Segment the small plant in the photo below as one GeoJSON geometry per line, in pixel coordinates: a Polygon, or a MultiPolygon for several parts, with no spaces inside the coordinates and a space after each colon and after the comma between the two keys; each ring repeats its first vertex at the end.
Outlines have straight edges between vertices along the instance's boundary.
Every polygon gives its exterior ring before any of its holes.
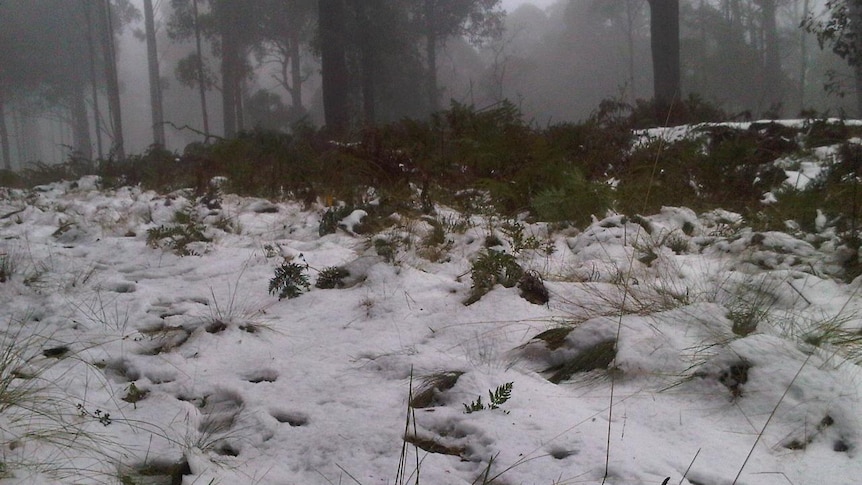
{"type": "Polygon", "coordinates": [[[132,381],[125,389],[127,393],[122,399],[122,400],[127,402],[133,404],[134,408],[137,409],[137,402],[142,400],[148,395],[148,391],[140,388],[132,381]]]}
{"type": "Polygon", "coordinates": [[[487,404],[482,403],[482,397],[480,396],[474,401],[469,404],[463,403],[465,409],[465,413],[469,414],[477,411],[497,409],[510,399],[513,385],[513,382],[509,382],[497,387],[495,391],[489,390],[489,403],[487,404]]]}
{"type": "Polygon", "coordinates": [[[394,238],[377,238],[373,240],[373,244],[376,254],[384,258],[385,261],[390,264],[394,262],[398,247],[398,241],[394,238]]]}
{"type": "Polygon", "coordinates": [[[336,232],[338,228],[338,224],[346,217],[354,211],[355,207],[348,205],[335,208],[329,208],[322,214],[318,229],[319,236],[323,236],[328,234],[332,234],[336,232]]]}
{"type": "Polygon", "coordinates": [[[263,249],[264,257],[268,259],[274,258],[280,255],[278,248],[271,244],[264,244],[263,249]]]}
{"type": "Polygon", "coordinates": [[[543,243],[534,235],[525,235],[525,229],[523,224],[519,222],[504,223],[501,229],[504,234],[510,238],[512,250],[517,254],[525,250],[537,250],[543,248],[543,243]]]}
{"type": "Polygon", "coordinates": [[[180,256],[197,255],[195,251],[188,247],[193,242],[210,242],[211,238],[205,235],[206,226],[200,221],[192,206],[188,207],[175,213],[173,226],[163,225],[147,230],[147,244],[154,248],[166,248],[180,256]]]}
{"type": "Polygon", "coordinates": [[[523,269],[517,262],[516,258],[512,255],[499,251],[489,250],[481,254],[471,266],[472,294],[465,304],[469,305],[477,301],[491,290],[497,283],[509,288],[515,286],[520,280],[524,273],[523,269]]]}
{"type": "Polygon", "coordinates": [[[281,266],[275,269],[275,275],[270,281],[268,290],[271,295],[278,293],[279,300],[286,298],[295,298],[304,292],[310,290],[310,285],[308,277],[306,273],[308,267],[292,262],[284,262],[281,266]]]}
{"type": "Polygon", "coordinates": [[[320,271],[314,287],[322,289],[344,288],[344,283],[343,279],[350,276],[350,272],[342,267],[330,266],[332,267],[327,267],[320,271]]]}
{"type": "Polygon", "coordinates": [[[89,418],[93,420],[98,422],[104,426],[108,426],[113,423],[110,413],[105,412],[100,409],[96,409],[92,412],[85,407],[84,405],[79,403],[76,406],[80,417],[89,418]]]}

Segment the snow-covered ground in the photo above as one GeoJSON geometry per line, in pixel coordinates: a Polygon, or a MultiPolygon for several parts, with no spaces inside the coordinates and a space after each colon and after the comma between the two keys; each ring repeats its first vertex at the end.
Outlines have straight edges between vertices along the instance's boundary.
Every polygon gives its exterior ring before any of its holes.
{"type": "Polygon", "coordinates": [[[372,237],[343,229],[320,237],[321,208],[224,195],[220,211],[195,206],[180,193],[166,196],[134,188],[101,190],[95,177],[25,191],[0,189],[0,252],[7,276],[0,286],[0,385],[0,442],[5,483],[159,483],[158,469],[187,460],[183,484],[378,484],[411,483],[437,484],[663,484],[721,485],[732,484],[854,484],[862,474],[862,404],[859,399],[862,376],[850,353],[861,328],[859,286],[836,280],[842,256],[831,241],[804,241],[783,233],[758,233],[744,227],[736,215],[719,211],[701,215],[674,207],[644,218],[607,217],[582,231],[524,223],[504,231],[504,221],[439,209],[434,223],[445,229],[445,241],[432,248],[422,242],[434,227],[418,216],[393,218],[391,227],[372,237]],[[543,278],[551,300],[536,305],[521,297],[519,288],[498,286],[470,306],[471,266],[492,234],[499,239],[498,247],[543,278]],[[188,257],[148,244],[148,229],[169,224],[183,210],[204,222],[209,242],[191,243],[188,257]],[[295,299],[268,295],[268,284],[287,257],[306,269],[312,288],[295,299]],[[341,265],[349,269],[344,288],[320,289],[313,286],[321,269],[341,265]],[[497,408],[466,413],[470,405],[511,382],[510,397],[497,408]],[[14,394],[22,385],[34,393],[14,394]]]}

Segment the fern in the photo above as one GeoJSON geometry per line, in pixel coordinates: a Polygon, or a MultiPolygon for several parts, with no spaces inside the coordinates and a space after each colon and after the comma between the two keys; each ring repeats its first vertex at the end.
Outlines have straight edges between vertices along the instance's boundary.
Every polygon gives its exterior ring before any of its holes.
{"type": "Polygon", "coordinates": [[[469,414],[477,411],[497,409],[510,399],[513,385],[513,382],[508,382],[497,387],[495,391],[488,390],[490,402],[487,404],[483,404],[481,396],[469,404],[463,403],[466,413],[469,414]]]}
{"type": "Polygon", "coordinates": [[[180,256],[198,255],[187,246],[194,242],[209,242],[213,240],[205,235],[206,227],[200,220],[190,205],[187,209],[175,211],[173,225],[168,226],[162,225],[147,230],[147,244],[154,248],[168,249],[180,256]]]}
{"type": "Polygon", "coordinates": [[[471,269],[471,277],[473,282],[471,295],[465,303],[469,305],[477,301],[486,294],[497,284],[510,288],[516,285],[524,273],[523,268],[519,265],[515,256],[497,250],[489,250],[480,254],[478,258],[473,262],[471,269]]]}
{"type": "Polygon", "coordinates": [[[490,404],[488,405],[489,409],[496,409],[510,399],[513,382],[509,382],[502,385],[498,386],[492,394],[489,389],[490,404]]]}

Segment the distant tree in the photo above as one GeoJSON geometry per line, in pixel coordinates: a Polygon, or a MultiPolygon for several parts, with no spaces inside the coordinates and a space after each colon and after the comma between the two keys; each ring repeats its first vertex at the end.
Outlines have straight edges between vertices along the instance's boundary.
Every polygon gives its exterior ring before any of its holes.
{"type": "Polygon", "coordinates": [[[103,59],[108,99],[109,111],[111,122],[113,139],[112,152],[119,159],[125,159],[125,147],[122,121],[120,89],[117,68],[117,51],[115,41],[115,21],[113,7],[110,0],[98,0],[93,3],[97,13],[95,17],[99,21],[103,59]]]}
{"type": "Polygon", "coordinates": [[[419,30],[425,39],[425,54],[427,74],[426,82],[431,110],[437,110],[440,94],[437,78],[437,49],[449,38],[455,36],[463,36],[475,43],[500,36],[504,28],[505,13],[500,6],[500,0],[421,0],[414,3],[413,15],[417,20],[419,30]]]}
{"type": "Polygon", "coordinates": [[[681,94],[680,77],[680,41],[679,0],[649,0],[650,10],[650,27],[654,82],[654,98],[658,119],[663,120],[667,118],[674,105],[679,99],[681,94]]]}
{"type": "MultiPolygon", "coordinates": [[[[202,36],[208,39],[214,52],[220,59],[220,87],[222,98],[223,132],[225,137],[232,137],[243,128],[243,84],[245,79],[251,75],[252,70],[247,58],[251,50],[261,43],[260,11],[262,3],[237,0],[208,0],[208,11],[198,11],[196,7],[205,2],[196,0],[171,0],[174,11],[168,24],[169,34],[174,40],[188,40],[202,36]]],[[[198,65],[198,84],[202,86],[202,53],[198,52],[195,57],[196,61],[188,61],[187,66],[198,65]]],[[[190,69],[182,71],[188,73],[190,69]]]]}
{"type": "Polygon", "coordinates": [[[345,0],[318,0],[319,35],[323,99],[325,123],[327,127],[336,133],[342,133],[349,127],[350,117],[349,97],[350,85],[346,59],[346,40],[345,36],[347,24],[345,0]]]}
{"type": "Polygon", "coordinates": [[[161,86],[156,40],[153,6],[152,0],[144,0],[144,9],[148,65],[150,96],[153,136],[153,143],[160,146],[164,147],[165,143],[165,133],[163,121],[161,86]]]}
{"type": "MultiPolygon", "coordinates": [[[[828,0],[825,4],[825,21],[811,12],[803,23],[803,27],[816,35],[821,48],[830,47],[834,53],[846,61],[853,70],[854,76],[854,86],[857,99],[857,116],[862,117],[862,0],[828,0]]],[[[830,81],[826,88],[835,88],[837,84],[834,71],[830,74],[830,81]]]]}
{"type": "Polygon", "coordinates": [[[316,0],[257,0],[264,4],[261,10],[261,21],[263,42],[256,53],[260,64],[274,64],[279,68],[274,77],[290,96],[291,104],[290,110],[292,120],[296,121],[304,115],[306,110],[303,104],[303,86],[310,74],[303,69],[303,48],[311,45],[317,26],[317,7],[316,0]]]}
{"type": "MultiPolygon", "coordinates": [[[[12,105],[27,105],[29,109],[20,111],[32,117],[48,111],[58,114],[68,125],[72,133],[73,148],[78,154],[87,158],[92,158],[91,127],[87,105],[97,103],[99,90],[107,80],[110,104],[119,106],[119,92],[112,89],[111,79],[95,79],[96,66],[103,67],[106,74],[111,73],[111,60],[117,57],[112,43],[124,25],[137,18],[139,12],[126,0],[93,0],[70,2],[59,0],[30,0],[26,2],[0,2],[0,82],[2,112],[12,105]],[[102,49],[92,49],[96,40],[102,49]],[[70,24],[82,27],[71,29],[70,24]]],[[[122,147],[122,131],[118,108],[112,115],[114,143],[122,147]]],[[[4,166],[11,164],[8,130],[2,117],[4,127],[0,127],[0,131],[5,132],[4,166]]]]}

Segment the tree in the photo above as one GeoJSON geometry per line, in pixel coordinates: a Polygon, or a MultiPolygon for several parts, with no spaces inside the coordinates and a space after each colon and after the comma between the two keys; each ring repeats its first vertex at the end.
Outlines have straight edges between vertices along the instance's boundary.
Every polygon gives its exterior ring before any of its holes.
{"type": "MultiPolygon", "coordinates": [[[[197,45],[199,37],[204,37],[209,41],[213,51],[220,59],[220,66],[223,124],[224,137],[231,137],[244,128],[243,115],[243,82],[253,72],[248,62],[248,56],[251,49],[260,43],[261,33],[259,20],[262,4],[258,2],[246,2],[238,0],[208,0],[209,11],[199,12],[196,7],[203,1],[193,0],[171,0],[174,11],[168,24],[169,36],[175,40],[187,40],[194,37],[197,45]]],[[[198,74],[196,82],[199,86],[205,86],[202,51],[198,49],[194,58],[190,57],[186,65],[194,68],[183,70],[187,74],[194,71],[198,74]]],[[[195,77],[180,77],[181,81],[186,83],[195,77]]],[[[202,95],[202,105],[206,102],[202,95]]]]}
{"type": "Polygon", "coordinates": [[[649,0],[650,10],[650,27],[654,82],[654,98],[658,120],[668,119],[669,114],[680,97],[680,49],[679,0],[649,0]]]}
{"type": "Polygon", "coordinates": [[[287,92],[291,100],[291,120],[296,121],[306,114],[303,103],[303,86],[310,74],[303,69],[303,47],[310,45],[315,34],[317,15],[317,7],[316,0],[258,0],[264,3],[261,13],[263,43],[257,55],[259,64],[274,64],[279,68],[274,78],[287,92]]]}
{"type": "Polygon", "coordinates": [[[427,75],[426,80],[430,109],[437,110],[440,94],[437,78],[437,48],[452,36],[465,36],[475,43],[479,43],[485,39],[499,37],[503,31],[505,13],[500,7],[500,0],[422,0],[415,3],[414,15],[417,20],[421,33],[425,39],[425,52],[427,75]]]}
{"type": "Polygon", "coordinates": [[[146,27],[146,37],[148,56],[148,66],[152,122],[153,136],[154,144],[164,147],[165,143],[165,134],[163,121],[161,87],[156,41],[154,16],[152,0],[144,0],[144,11],[146,27]]]}
{"type": "MultiPolygon", "coordinates": [[[[854,77],[854,86],[857,98],[857,116],[862,117],[862,0],[828,0],[825,4],[825,10],[827,17],[825,21],[816,18],[812,12],[803,23],[803,27],[816,35],[821,48],[828,46],[853,69],[854,77]]],[[[831,72],[828,87],[835,87],[835,73],[831,72]]]]}
{"type": "Polygon", "coordinates": [[[113,15],[110,0],[105,0],[101,2],[96,2],[96,7],[99,12],[100,26],[102,37],[103,62],[107,87],[109,108],[113,138],[112,153],[119,159],[125,159],[125,152],[120,97],[119,82],[117,70],[116,50],[114,34],[113,15]]]}
{"type": "MultiPolygon", "coordinates": [[[[0,2],[0,76],[3,110],[15,120],[14,129],[32,131],[36,124],[32,119],[49,114],[72,133],[72,149],[79,157],[92,158],[91,124],[88,106],[93,105],[93,119],[98,120],[98,101],[106,80],[96,76],[97,67],[107,72],[109,57],[114,58],[113,39],[125,24],[137,18],[138,12],[127,0],[78,0],[73,2],[60,0],[32,0],[25,2],[0,2]],[[103,48],[97,51],[96,42],[103,48]],[[71,29],[70,24],[82,28],[71,29]]],[[[6,145],[4,152],[9,155],[3,164],[11,166],[8,125],[5,130],[6,145]]],[[[18,156],[22,157],[26,143],[21,143],[22,134],[18,133],[18,156]]],[[[118,103],[119,95],[118,91],[110,97],[118,103]]],[[[96,121],[97,137],[102,133],[96,121]]],[[[122,130],[114,130],[121,135],[122,130]]]]}
{"type": "Polygon", "coordinates": [[[321,67],[324,113],[326,126],[336,133],[342,133],[349,127],[350,113],[348,98],[350,86],[346,61],[346,40],[344,36],[347,24],[344,0],[318,0],[318,9],[321,67]]]}
{"type": "Polygon", "coordinates": [[[763,46],[764,58],[763,68],[764,74],[764,93],[771,112],[777,110],[783,102],[784,86],[784,78],[781,67],[781,62],[778,29],[776,16],[777,12],[777,0],[757,0],[756,3],[760,6],[762,15],[762,24],[764,47],[763,46]]]}

